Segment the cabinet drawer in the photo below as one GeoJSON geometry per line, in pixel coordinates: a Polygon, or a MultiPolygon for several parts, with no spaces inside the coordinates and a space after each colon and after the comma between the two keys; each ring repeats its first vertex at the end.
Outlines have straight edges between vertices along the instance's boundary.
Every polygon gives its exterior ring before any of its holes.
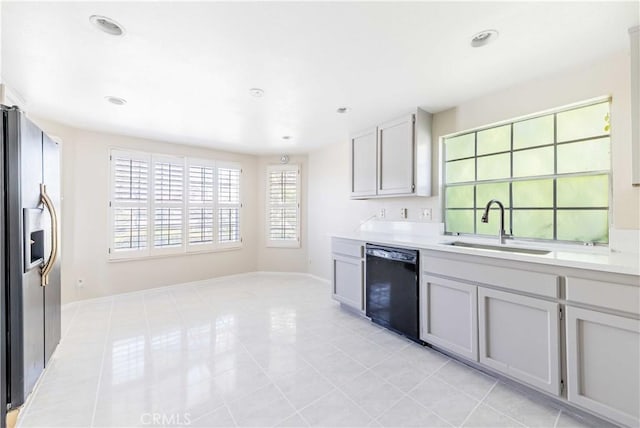
{"type": "Polygon", "coordinates": [[[363,242],[351,240],[346,239],[332,238],[332,253],[339,254],[352,257],[363,258],[364,250],[363,242]]]}
{"type": "Polygon", "coordinates": [[[592,305],[636,314],[640,314],[640,286],[616,283],[573,277],[566,277],[566,293],[567,301],[592,305]]]}
{"type": "Polygon", "coordinates": [[[559,279],[558,275],[501,267],[485,264],[466,262],[436,257],[424,257],[422,266],[425,273],[431,273],[488,285],[554,298],[559,298],[559,279]]]}

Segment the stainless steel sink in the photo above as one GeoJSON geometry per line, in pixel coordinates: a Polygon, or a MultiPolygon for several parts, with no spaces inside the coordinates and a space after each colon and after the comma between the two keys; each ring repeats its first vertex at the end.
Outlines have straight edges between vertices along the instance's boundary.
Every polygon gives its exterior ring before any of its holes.
{"type": "Polygon", "coordinates": [[[536,255],[542,255],[549,254],[551,251],[538,249],[524,248],[503,246],[480,244],[469,243],[460,241],[453,241],[455,242],[446,243],[445,245],[460,247],[480,249],[498,251],[505,252],[520,253],[536,255]]]}

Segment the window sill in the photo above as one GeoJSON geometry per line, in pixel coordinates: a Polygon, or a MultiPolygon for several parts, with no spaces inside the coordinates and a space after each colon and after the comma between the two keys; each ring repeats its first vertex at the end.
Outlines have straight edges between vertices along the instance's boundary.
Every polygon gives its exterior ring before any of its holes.
{"type": "Polygon", "coordinates": [[[272,248],[291,249],[300,249],[301,245],[299,241],[293,242],[275,242],[271,241],[273,242],[269,242],[265,245],[267,249],[268,248],[272,248]]]}
{"type": "Polygon", "coordinates": [[[194,250],[183,252],[177,252],[162,254],[127,256],[115,256],[108,254],[108,262],[113,263],[130,262],[151,260],[181,257],[195,255],[199,255],[234,251],[243,249],[243,245],[241,242],[240,244],[231,246],[232,245],[218,247],[218,248],[198,250],[194,250]]]}

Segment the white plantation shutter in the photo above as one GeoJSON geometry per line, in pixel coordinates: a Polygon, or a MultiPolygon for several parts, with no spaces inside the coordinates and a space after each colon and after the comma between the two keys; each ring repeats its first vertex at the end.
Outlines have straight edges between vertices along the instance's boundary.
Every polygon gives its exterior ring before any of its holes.
{"type": "Polygon", "coordinates": [[[153,247],[157,249],[182,247],[183,243],[184,196],[184,159],[158,156],[153,156],[154,211],[153,222],[154,236],[153,247]]]}
{"type": "Polygon", "coordinates": [[[145,154],[113,151],[110,158],[111,166],[112,196],[110,201],[112,234],[111,239],[111,248],[114,254],[121,254],[125,253],[129,255],[146,251],[148,247],[148,202],[150,166],[149,156],[145,154]]]}
{"type": "Polygon", "coordinates": [[[217,168],[218,188],[218,240],[220,244],[231,243],[237,243],[241,241],[240,232],[240,180],[241,172],[240,167],[222,166],[217,168]]]}
{"type": "Polygon", "coordinates": [[[241,247],[240,224],[240,212],[241,208],[240,185],[241,169],[239,164],[135,152],[112,150],[110,156],[111,167],[110,234],[109,254],[111,259],[138,257],[194,251],[210,251],[218,248],[241,247]]]}
{"type": "Polygon", "coordinates": [[[146,249],[147,245],[147,208],[136,208],[114,207],[114,251],[146,249]]]}
{"type": "Polygon", "coordinates": [[[279,165],[267,167],[267,246],[274,246],[298,247],[300,243],[299,237],[300,233],[300,211],[299,202],[300,198],[299,183],[300,176],[298,165],[279,165]]]}
{"type": "Polygon", "coordinates": [[[214,223],[213,214],[213,208],[206,208],[189,208],[189,229],[188,233],[190,245],[196,245],[209,244],[213,243],[213,227],[214,223]]]}
{"type": "Polygon", "coordinates": [[[189,188],[188,197],[188,244],[195,246],[201,249],[206,245],[213,245],[214,235],[214,174],[215,170],[213,166],[194,161],[189,167],[188,172],[188,184],[189,188]]]}
{"type": "Polygon", "coordinates": [[[147,201],[149,175],[149,163],[147,159],[136,159],[123,154],[116,154],[114,158],[112,155],[114,182],[114,196],[117,201],[147,201]]]}

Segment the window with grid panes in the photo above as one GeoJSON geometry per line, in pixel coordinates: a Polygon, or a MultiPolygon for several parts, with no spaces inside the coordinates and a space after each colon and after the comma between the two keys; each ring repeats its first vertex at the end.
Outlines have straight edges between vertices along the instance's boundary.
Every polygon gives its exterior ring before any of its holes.
{"type": "Polygon", "coordinates": [[[113,150],[111,154],[111,242],[109,253],[114,259],[186,252],[213,250],[219,247],[240,247],[240,181],[241,169],[237,164],[136,152],[113,150]]]}
{"type": "Polygon", "coordinates": [[[558,111],[493,127],[467,132],[444,139],[444,215],[446,233],[454,234],[496,235],[499,228],[499,215],[495,206],[491,209],[488,225],[480,221],[485,205],[492,199],[500,200],[505,205],[505,230],[516,238],[599,243],[608,243],[609,223],[610,167],[609,100],[558,111]]]}
{"type": "Polygon", "coordinates": [[[267,245],[274,247],[300,247],[300,197],[299,182],[300,174],[298,165],[272,165],[267,168],[267,245]]]}

